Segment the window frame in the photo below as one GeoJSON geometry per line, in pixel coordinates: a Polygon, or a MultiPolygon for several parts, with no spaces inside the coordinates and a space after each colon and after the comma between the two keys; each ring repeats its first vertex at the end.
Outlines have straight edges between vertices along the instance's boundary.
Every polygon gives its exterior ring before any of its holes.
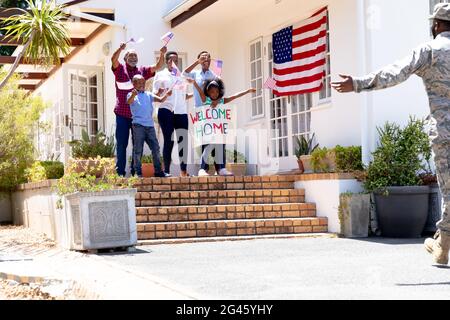
{"type": "Polygon", "coordinates": [[[265,102],[264,89],[262,88],[265,74],[264,69],[264,58],[265,56],[264,51],[264,46],[263,37],[259,37],[249,42],[248,46],[248,50],[249,76],[250,86],[259,89],[259,96],[257,92],[252,94],[250,99],[251,103],[250,114],[250,119],[251,121],[260,119],[265,118],[266,114],[265,109],[265,102]],[[258,101],[260,98],[261,105],[256,104],[257,112],[261,109],[261,113],[254,113],[253,105],[253,101],[258,101]],[[260,56],[259,59],[256,55],[257,51],[256,46],[259,42],[260,46],[260,56]],[[252,68],[252,64],[256,63],[255,72],[256,77],[253,79],[252,68]],[[255,54],[252,56],[252,48],[255,44],[255,54]],[[258,76],[258,67],[257,63],[259,63],[260,76],[258,76]],[[260,87],[257,85],[260,84],[260,87]]]}

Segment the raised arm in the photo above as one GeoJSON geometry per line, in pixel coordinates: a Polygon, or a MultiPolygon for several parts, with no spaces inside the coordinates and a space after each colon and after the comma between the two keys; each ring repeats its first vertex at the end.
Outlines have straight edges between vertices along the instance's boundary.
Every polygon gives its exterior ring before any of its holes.
{"type": "Polygon", "coordinates": [[[119,60],[121,52],[126,49],[126,45],[125,43],[121,43],[120,47],[115,51],[111,58],[112,66],[113,70],[117,69],[118,68],[120,64],[119,60]]]}
{"type": "Polygon", "coordinates": [[[165,46],[160,49],[160,55],[157,64],[151,66],[151,73],[155,73],[159,70],[163,68],[165,61],[165,55],[167,52],[167,47],[165,46]]]}
{"type": "Polygon", "coordinates": [[[203,103],[207,102],[206,101],[206,97],[202,89],[195,80],[193,83],[195,88],[199,94],[203,103]]]}
{"type": "Polygon", "coordinates": [[[162,103],[166,101],[166,99],[172,95],[172,90],[168,90],[164,95],[164,96],[161,97],[156,95],[153,95],[154,99],[155,102],[162,103]]]}
{"type": "Polygon", "coordinates": [[[138,91],[136,89],[132,89],[134,90],[132,91],[130,96],[127,100],[127,104],[130,105],[134,102],[135,98],[138,94],[138,91]]]}
{"type": "Polygon", "coordinates": [[[378,71],[363,77],[353,77],[346,75],[340,75],[343,81],[332,83],[332,87],[341,93],[352,92],[358,92],[385,89],[399,84],[407,80],[413,74],[421,75],[422,68],[430,64],[432,60],[432,53],[431,48],[427,45],[415,49],[412,54],[401,60],[378,71]]]}
{"type": "Polygon", "coordinates": [[[206,57],[202,55],[203,56],[199,56],[201,57],[186,69],[184,70],[183,74],[186,75],[191,73],[197,66],[202,64],[206,59],[207,61],[207,57],[206,57]]]}
{"type": "Polygon", "coordinates": [[[256,92],[256,89],[252,88],[248,89],[248,90],[238,93],[235,95],[225,98],[224,99],[224,104],[226,104],[230,103],[235,100],[246,95],[250,93],[252,93],[256,92]]]}

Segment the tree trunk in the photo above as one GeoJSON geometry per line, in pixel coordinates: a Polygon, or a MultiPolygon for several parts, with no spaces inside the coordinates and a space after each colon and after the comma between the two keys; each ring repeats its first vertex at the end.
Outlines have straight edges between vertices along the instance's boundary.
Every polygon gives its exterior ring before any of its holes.
{"type": "Polygon", "coordinates": [[[6,77],[1,81],[0,86],[0,90],[2,90],[14,73],[17,68],[18,68],[20,61],[24,55],[33,40],[36,31],[32,31],[32,32],[29,39],[25,45],[24,45],[23,49],[16,58],[16,59],[14,63],[10,69],[6,77]]]}

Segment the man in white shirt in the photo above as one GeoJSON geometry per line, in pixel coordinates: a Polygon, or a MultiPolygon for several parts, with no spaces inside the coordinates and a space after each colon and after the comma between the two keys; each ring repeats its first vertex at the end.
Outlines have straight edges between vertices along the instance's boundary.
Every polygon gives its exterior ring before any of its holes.
{"type": "Polygon", "coordinates": [[[153,90],[156,95],[160,96],[167,90],[172,89],[173,93],[166,101],[160,104],[158,112],[158,121],[163,133],[164,139],[163,155],[164,161],[164,167],[165,173],[170,175],[170,166],[173,158],[171,158],[174,145],[173,134],[176,131],[180,160],[181,176],[184,177],[188,176],[187,170],[188,148],[188,119],[187,100],[194,96],[187,93],[186,79],[182,77],[177,68],[178,64],[178,54],[172,51],[167,53],[165,57],[167,67],[156,74],[153,85],[153,90]]]}

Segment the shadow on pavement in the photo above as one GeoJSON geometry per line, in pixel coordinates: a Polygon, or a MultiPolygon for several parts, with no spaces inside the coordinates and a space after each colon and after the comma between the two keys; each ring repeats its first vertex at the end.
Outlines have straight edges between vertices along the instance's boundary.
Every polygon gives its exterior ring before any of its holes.
{"type": "Polygon", "coordinates": [[[355,238],[350,240],[352,240],[366,242],[383,244],[390,245],[404,245],[419,244],[423,244],[426,238],[406,238],[408,239],[400,238],[391,238],[375,237],[372,237],[368,238],[355,238]]]}

